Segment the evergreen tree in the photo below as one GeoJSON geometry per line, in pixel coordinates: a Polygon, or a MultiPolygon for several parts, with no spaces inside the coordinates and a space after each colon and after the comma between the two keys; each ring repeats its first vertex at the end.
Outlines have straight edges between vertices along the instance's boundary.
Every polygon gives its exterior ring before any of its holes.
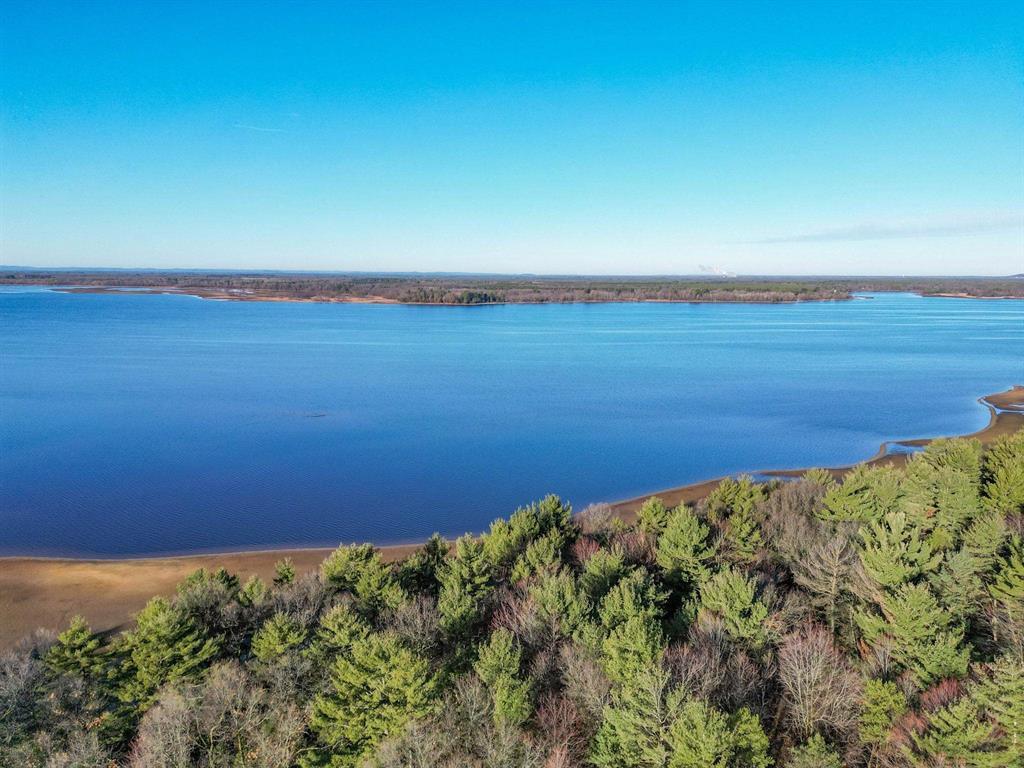
{"type": "Polygon", "coordinates": [[[646,621],[659,621],[662,615],[662,605],[667,595],[657,587],[648,571],[642,568],[635,568],[615,584],[601,601],[598,612],[600,624],[606,632],[632,618],[639,617],[646,621]]]}
{"type": "Polygon", "coordinates": [[[714,548],[708,545],[707,540],[709,530],[688,507],[681,505],[672,511],[664,530],[658,541],[656,558],[657,564],[663,569],[667,582],[677,588],[693,588],[706,578],[708,574],[707,564],[714,555],[714,548]]]}
{"type": "Polygon", "coordinates": [[[741,709],[732,716],[727,716],[702,701],[691,699],[681,705],[678,716],[669,731],[669,753],[668,768],[765,768],[773,763],[769,753],[769,743],[757,717],[745,709],[741,709]]]}
{"type": "Polygon", "coordinates": [[[612,701],[604,710],[600,727],[593,741],[589,757],[591,763],[599,768],[665,768],[670,752],[669,729],[677,717],[681,699],[679,695],[668,690],[668,673],[659,665],[648,665],[639,669],[613,692],[612,701]]]}
{"type": "Polygon", "coordinates": [[[529,682],[520,678],[521,650],[513,634],[505,629],[497,629],[490,637],[487,643],[482,645],[474,669],[491,692],[495,719],[497,723],[517,725],[525,721],[531,713],[532,707],[529,682]]]}
{"type": "Polygon", "coordinates": [[[341,545],[325,559],[321,565],[321,572],[324,582],[336,590],[353,590],[367,565],[374,559],[375,551],[371,544],[354,544],[349,546],[341,545]]]}
{"type": "Polygon", "coordinates": [[[864,684],[863,706],[859,720],[859,732],[860,740],[871,749],[875,749],[886,741],[891,728],[896,721],[907,709],[908,703],[905,695],[894,683],[869,678],[864,684]]]}
{"type": "Polygon", "coordinates": [[[901,666],[913,673],[921,687],[945,677],[960,677],[966,673],[969,649],[962,647],[963,629],[939,604],[928,588],[922,585],[904,585],[895,592],[886,595],[881,606],[882,615],[865,612],[858,613],[856,619],[868,643],[874,645],[885,643],[889,645],[893,659],[901,666]]]}
{"type": "Polygon", "coordinates": [[[599,602],[623,576],[626,572],[625,557],[620,549],[600,549],[588,558],[583,565],[583,570],[579,578],[579,586],[592,602],[599,602]]]}
{"type": "Polygon", "coordinates": [[[123,680],[117,695],[125,702],[136,702],[140,709],[145,709],[152,704],[159,688],[166,683],[191,680],[201,676],[211,660],[218,654],[220,640],[203,636],[192,619],[183,615],[164,598],[158,597],[152,599],[136,617],[136,628],[122,637],[121,650],[125,658],[122,668],[123,680]]]}
{"type": "Polygon", "coordinates": [[[649,497],[641,506],[637,514],[637,522],[639,530],[655,538],[661,535],[667,524],[669,516],[669,512],[664,503],[659,497],[649,497]]]}
{"type": "Polygon", "coordinates": [[[307,633],[294,618],[284,613],[275,613],[255,634],[252,641],[252,651],[255,657],[263,662],[269,662],[302,644],[306,640],[307,633]]]}
{"type": "Polygon", "coordinates": [[[1006,554],[997,560],[994,576],[988,589],[992,597],[1019,612],[1024,613],[1024,540],[1021,536],[1013,535],[1008,543],[1006,554]]]}
{"type": "Polygon", "coordinates": [[[325,664],[342,654],[348,654],[354,644],[366,639],[371,629],[365,622],[349,605],[339,604],[323,615],[308,650],[309,656],[321,664],[325,664]]]}
{"type": "Polygon", "coordinates": [[[400,564],[397,577],[400,584],[406,592],[413,594],[428,594],[436,596],[440,587],[439,575],[449,551],[448,542],[435,532],[425,544],[400,564]]]}
{"type": "Polygon", "coordinates": [[[1024,512],[1024,430],[1003,438],[990,448],[985,458],[983,475],[985,479],[984,488],[985,502],[990,509],[1004,516],[1014,513],[1024,512]]]}
{"type": "Polygon", "coordinates": [[[980,600],[984,595],[985,590],[982,578],[982,563],[975,557],[963,549],[947,552],[940,567],[931,575],[929,582],[943,605],[958,622],[966,623],[981,609],[980,600]]]}
{"type": "Polygon", "coordinates": [[[882,588],[894,589],[934,570],[941,560],[941,555],[935,554],[927,542],[923,540],[920,529],[911,523],[903,511],[889,513],[861,529],[862,545],[860,551],[860,559],[866,574],[882,588]]]}
{"type": "Polygon", "coordinates": [[[999,659],[993,664],[991,677],[981,681],[971,694],[985,714],[987,721],[994,726],[994,735],[999,739],[994,751],[996,756],[1004,761],[1000,765],[1024,765],[1024,661],[1014,660],[1007,656],[999,659]]]}
{"type": "Polygon", "coordinates": [[[659,659],[664,648],[664,639],[659,624],[640,615],[636,615],[611,629],[602,644],[602,659],[605,672],[613,682],[623,683],[652,665],[659,659]]]}
{"type": "Polygon", "coordinates": [[[755,582],[729,567],[710,577],[700,588],[700,601],[701,609],[721,618],[728,633],[734,640],[747,644],[756,649],[761,647],[768,641],[768,633],[765,624],[768,614],[767,608],[756,596],[755,582]]]}
{"type": "Polygon", "coordinates": [[[591,611],[591,601],[578,585],[572,572],[564,570],[553,573],[546,573],[530,588],[529,595],[536,602],[538,618],[549,626],[554,627],[562,637],[574,637],[582,630],[589,620],[591,611]]]}
{"type": "Polygon", "coordinates": [[[355,643],[349,653],[338,656],[330,670],[330,690],[314,698],[310,723],[322,746],[317,755],[319,762],[338,768],[358,765],[361,760],[370,756],[377,745],[386,737],[397,734],[409,720],[426,715],[433,710],[437,681],[427,662],[404,647],[393,634],[371,634],[355,643]]]}
{"type": "Polygon", "coordinates": [[[281,586],[290,584],[294,581],[296,574],[293,562],[291,558],[285,558],[275,564],[275,575],[273,580],[274,586],[281,586]]]}
{"type": "Polygon", "coordinates": [[[865,464],[859,464],[846,475],[841,485],[834,486],[825,496],[822,508],[818,510],[819,518],[828,521],[850,521],[864,523],[877,520],[891,512],[897,511],[900,507],[903,495],[898,471],[889,467],[870,467],[865,464]]]}
{"type": "Polygon", "coordinates": [[[843,764],[838,754],[828,746],[820,734],[815,734],[806,742],[793,750],[786,764],[787,768],[843,768],[843,764]]]}
{"type": "Polygon", "coordinates": [[[100,672],[103,664],[100,638],[93,633],[83,617],[76,615],[72,619],[68,628],[58,636],[57,640],[48,650],[44,659],[47,666],[55,672],[80,675],[84,677],[92,677],[100,672]]]}
{"type": "Polygon", "coordinates": [[[483,545],[471,536],[464,536],[457,540],[454,553],[448,559],[440,575],[441,586],[438,603],[441,627],[452,636],[461,637],[470,633],[483,618],[486,607],[486,601],[493,588],[491,567],[485,555],[483,545]]]}
{"type": "Polygon", "coordinates": [[[270,597],[270,591],[265,583],[259,576],[253,575],[248,579],[239,592],[237,598],[239,603],[245,607],[251,607],[260,605],[270,597]]]}

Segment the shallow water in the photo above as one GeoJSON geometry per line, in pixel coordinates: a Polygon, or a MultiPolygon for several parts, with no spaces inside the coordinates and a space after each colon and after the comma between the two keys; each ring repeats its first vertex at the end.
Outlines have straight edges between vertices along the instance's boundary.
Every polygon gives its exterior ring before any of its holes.
{"type": "Polygon", "coordinates": [[[872,455],[883,440],[971,432],[988,422],[977,397],[1024,381],[1024,301],[981,301],[888,294],[848,302],[786,305],[617,304],[468,307],[221,302],[183,296],[66,294],[35,288],[0,288],[0,553],[110,556],[373,540],[382,544],[478,530],[530,500],[555,491],[581,506],[738,471],[853,462],[872,455]]]}

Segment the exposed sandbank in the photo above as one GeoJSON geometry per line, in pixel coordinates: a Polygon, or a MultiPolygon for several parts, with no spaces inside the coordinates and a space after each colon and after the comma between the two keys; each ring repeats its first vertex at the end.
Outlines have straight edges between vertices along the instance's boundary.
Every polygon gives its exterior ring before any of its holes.
{"type": "MultiPolygon", "coordinates": [[[[299,572],[315,569],[330,552],[330,548],[306,548],[195,555],[176,557],[104,560],[16,557],[0,558],[0,648],[9,647],[37,627],[64,628],[73,614],[82,614],[98,632],[122,628],[151,596],[172,594],[177,583],[194,569],[224,567],[244,580],[254,573],[269,581],[273,576],[275,562],[289,556],[299,572]]],[[[991,412],[989,425],[970,436],[986,444],[1024,428],[1024,386],[978,399],[991,412]]],[[[723,478],[718,478],[651,493],[612,504],[615,513],[630,520],[642,502],[654,494],[670,505],[696,502],[712,491],[723,478]]],[[[924,446],[932,439],[886,442],[868,463],[903,465],[908,455],[891,452],[890,446],[924,446]]],[[[416,544],[380,547],[383,557],[389,561],[401,559],[416,549],[416,544]]],[[[807,469],[759,471],[760,476],[787,477],[802,475],[807,469]]],[[[829,468],[836,477],[842,477],[851,467],[829,468]]]]}

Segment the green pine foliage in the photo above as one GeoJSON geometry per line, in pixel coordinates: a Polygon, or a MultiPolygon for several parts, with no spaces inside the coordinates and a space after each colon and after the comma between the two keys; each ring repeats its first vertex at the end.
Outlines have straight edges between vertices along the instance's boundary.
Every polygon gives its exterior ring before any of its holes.
{"type": "Polygon", "coordinates": [[[843,763],[838,753],[828,746],[820,734],[815,734],[805,743],[797,747],[792,751],[786,764],[790,768],[843,768],[843,763]]]}
{"type": "Polygon", "coordinates": [[[656,538],[665,530],[670,514],[662,499],[658,497],[651,497],[642,504],[637,515],[637,524],[640,531],[656,538]]]}
{"type": "Polygon", "coordinates": [[[275,574],[273,582],[276,586],[280,586],[292,583],[296,575],[294,564],[290,558],[285,558],[275,564],[275,574]]]}
{"type": "Polygon", "coordinates": [[[708,541],[709,529],[688,507],[682,505],[673,510],[658,541],[656,556],[656,561],[664,573],[665,581],[678,589],[691,589],[697,586],[707,578],[709,561],[713,558],[715,551],[708,541]]]}
{"type": "Polygon", "coordinates": [[[409,720],[426,715],[434,708],[438,682],[427,661],[404,647],[394,635],[383,633],[369,636],[353,644],[349,652],[338,656],[330,668],[330,687],[327,693],[317,695],[313,702],[310,723],[318,738],[318,747],[315,753],[317,762],[338,768],[358,765],[361,760],[371,755],[377,744],[387,737],[397,734],[409,720]]]}
{"type": "Polygon", "coordinates": [[[157,692],[164,684],[199,679],[219,651],[220,638],[204,637],[195,623],[164,598],[157,597],[152,599],[136,617],[136,628],[122,636],[118,653],[124,659],[120,673],[121,684],[117,696],[124,702],[132,703],[145,710],[154,702],[157,692]]]}
{"type": "Polygon", "coordinates": [[[913,581],[922,575],[935,570],[941,561],[941,555],[935,553],[922,535],[921,529],[910,521],[906,513],[902,511],[894,511],[877,520],[871,521],[861,529],[862,545],[860,549],[860,559],[867,576],[884,589],[892,590],[913,581]]]}
{"type": "Polygon", "coordinates": [[[925,585],[904,585],[892,593],[886,594],[881,605],[881,614],[862,612],[857,614],[856,620],[863,633],[864,641],[870,645],[888,647],[895,663],[911,673],[922,687],[946,677],[961,677],[967,672],[969,649],[963,646],[964,629],[940,604],[932,592],[925,585]]]}
{"type": "Polygon", "coordinates": [[[485,614],[487,599],[493,589],[492,566],[485,553],[484,544],[468,535],[457,540],[453,556],[449,558],[440,574],[441,586],[438,601],[438,609],[441,627],[452,636],[463,637],[475,630],[485,614]]]}
{"type": "Polygon", "coordinates": [[[701,610],[718,617],[723,623],[730,637],[738,642],[746,644],[755,649],[762,648],[770,638],[766,624],[768,609],[756,596],[756,585],[752,579],[731,568],[726,568],[708,578],[700,590],[700,604],[701,610]]]}
{"type": "Polygon", "coordinates": [[[55,672],[80,675],[87,678],[99,673],[104,663],[101,648],[101,640],[92,631],[83,617],[75,615],[66,630],[59,635],[56,641],[47,652],[44,658],[46,665],[55,672]]]}
{"type": "Polygon", "coordinates": [[[991,448],[986,456],[983,474],[985,503],[988,508],[1004,516],[1011,514],[1024,512],[1024,431],[1018,431],[1012,435],[1005,437],[991,448]]]}
{"type": "Polygon", "coordinates": [[[262,662],[269,662],[303,644],[307,636],[307,631],[293,617],[283,613],[275,613],[255,634],[252,641],[252,651],[254,656],[262,662]]]}
{"type": "Polygon", "coordinates": [[[890,732],[897,719],[906,712],[908,705],[907,697],[894,682],[875,679],[865,680],[861,712],[858,724],[861,743],[871,750],[875,750],[886,742],[890,732]]]}
{"type": "Polygon", "coordinates": [[[863,464],[854,468],[844,479],[842,484],[834,486],[825,496],[823,506],[816,512],[820,518],[827,521],[844,521],[864,523],[877,520],[889,513],[900,509],[904,494],[901,477],[897,470],[887,467],[873,467],[863,464]]]}

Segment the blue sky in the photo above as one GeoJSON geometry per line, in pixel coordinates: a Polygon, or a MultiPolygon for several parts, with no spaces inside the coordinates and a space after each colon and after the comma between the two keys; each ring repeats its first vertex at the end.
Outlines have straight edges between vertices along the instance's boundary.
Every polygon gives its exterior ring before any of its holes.
{"type": "Polygon", "coordinates": [[[1004,274],[1024,271],[1024,7],[1009,3],[494,3],[8,2],[0,4],[0,263],[47,266],[112,266],[573,273],[690,273],[713,268],[748,274],[1004,274]]]}

